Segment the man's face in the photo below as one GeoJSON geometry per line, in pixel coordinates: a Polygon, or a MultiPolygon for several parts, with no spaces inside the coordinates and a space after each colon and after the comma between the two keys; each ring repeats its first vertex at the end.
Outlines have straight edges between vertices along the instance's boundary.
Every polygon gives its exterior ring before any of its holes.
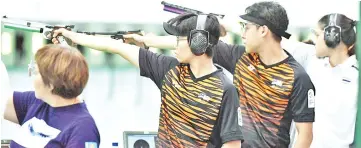
{"type": "Polygon", "coordinates": [[[176,48],[175,53],[177,60],[181,63],[189,63],[192,58],[196,56],[192,53],[187,40],[187,37],[180,36],[178,37],[177,38],[177,44],[176,48]]]}
{"type": "Polygon", "coordinates": [[[248,53],[257,52],[258,47],[259,48],[262,38],[261,33],[259,30],[259,28],[260,26],[254,23],[250,22],[244,22],[246,23],[242,23],[244,30],[243,28],[242,40],[246,48],[246,52],[248,53]]]}

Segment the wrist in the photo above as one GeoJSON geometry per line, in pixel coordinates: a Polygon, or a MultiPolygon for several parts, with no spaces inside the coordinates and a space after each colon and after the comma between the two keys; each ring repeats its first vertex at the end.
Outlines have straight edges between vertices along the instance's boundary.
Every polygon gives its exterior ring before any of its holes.
{"type": "Polygon", "coordinates": [[[149,36],[140,36],[139,38],[139,42],[141,42],[146,45],[147,45],[147,46],[152,44],[151,37],[149,36]]]}

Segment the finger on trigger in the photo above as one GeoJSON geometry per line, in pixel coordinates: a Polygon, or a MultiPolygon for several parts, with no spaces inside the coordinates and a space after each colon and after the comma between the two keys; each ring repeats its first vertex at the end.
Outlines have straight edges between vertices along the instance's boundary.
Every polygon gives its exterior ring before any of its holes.
{"type": "Polygon", "coordinates": [[[52,40],[53,43],[56,43],[57,41],[56,37],[55,39],[54,37],[52,40]]]}
{"type": "Polygon", "coordinates": [[[58,30],[54,30],[53,32],[53,36],[54,38],[58,36],[59,32],[58,30]]]}

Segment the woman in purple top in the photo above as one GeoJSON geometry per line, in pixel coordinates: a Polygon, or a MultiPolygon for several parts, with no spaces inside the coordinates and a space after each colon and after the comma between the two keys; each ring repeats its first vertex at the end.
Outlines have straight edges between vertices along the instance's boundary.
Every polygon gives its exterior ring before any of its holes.
{"type": "Polygon", "coordinates": [[[35,91],[19,92],[15,91],[8,101],[6,107],[4,114],[5,119],[22,126],[11,143],[11,148],[24,147],[38,147],[55,148],[66,147],[71,148],[98,147],[100,143],[100,135],[94,120],[88,111],[86,105],[78,97],[82,92],[87,83],[89,75],[88,66],[86,61],[82,54],[75,48],[56,45],[46,45],[38,50],[35,55],[35,61],[30,62],[29,67],[29,74],[33,81],[35,91]]]}

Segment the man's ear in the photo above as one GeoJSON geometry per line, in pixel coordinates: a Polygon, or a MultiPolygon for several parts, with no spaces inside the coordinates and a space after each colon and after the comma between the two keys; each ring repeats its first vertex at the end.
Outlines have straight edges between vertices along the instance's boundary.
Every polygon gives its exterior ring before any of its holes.
{"type": "Polygon", "coordinates": [[[267,33],[271,32],[270,31],[268,27],[264,25],[262,26],[260,26],[259,29],[261,32],[261,36],[264,37],[268,34],[267,33]]]}

